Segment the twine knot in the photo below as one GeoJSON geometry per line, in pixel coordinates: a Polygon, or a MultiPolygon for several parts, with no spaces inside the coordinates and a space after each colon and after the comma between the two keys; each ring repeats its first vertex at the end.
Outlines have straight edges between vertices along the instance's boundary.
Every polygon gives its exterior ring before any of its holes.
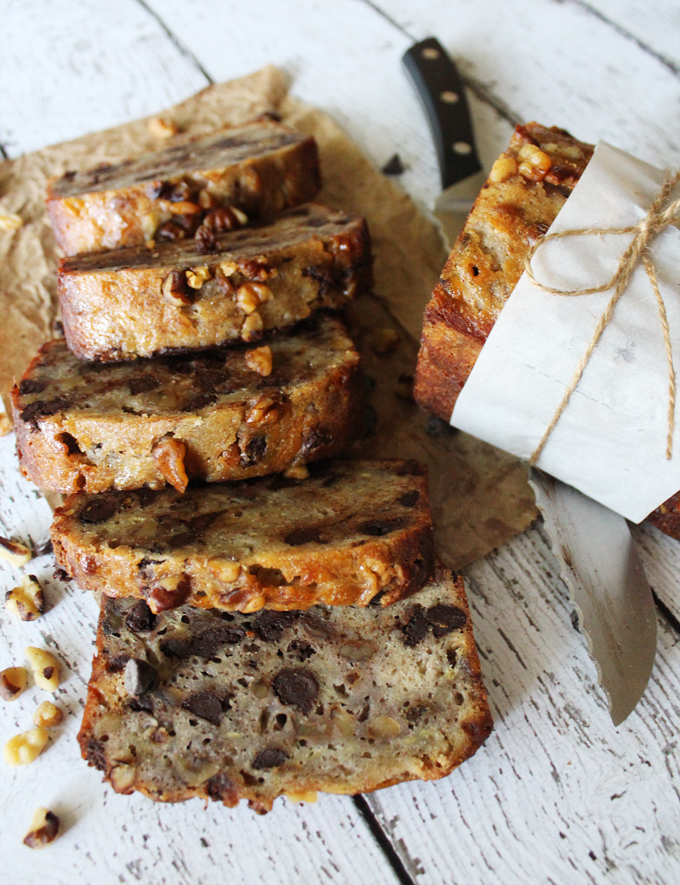
{"type": "Polygon", "coordinates": [[[654,267],[649,254],[649,248],[653,240],[667,227],[680,220],[680,199],[670,201],[670,194],[680,179],[680,168],[674,174],[667,174],[663,185],[652,201],[646,216],[636,225],[619,228],[591,229],[574,229],[546,235],[531,248],[525,260],[525,271],[535,286],[546,292],[563,296],[576,296],[593,294],[614,289],[614,293],[596,326],[592,339],[578,365],[559,406],[538,445],[529,459],[530,466],[536,464],[547,441],[565,409],[573,392],[578,385],[587,364],[613,314],[616,305],[625,291],[637,263],[642,262],[648,276],[658,305],[669,372],[669,397],[666,459],[672,458],[673,439],[675,423],[676,382],[666,310],[659,288],[654,267]],[[598,286],[580,289],[564,290],[545,285],[535,278],[531,265],[531,260],[539,249],[551,240],[565,237],[612,234],[617,235],[634,233],[633,239],[623,254],[615,271],[610,280],[598,286]]]}

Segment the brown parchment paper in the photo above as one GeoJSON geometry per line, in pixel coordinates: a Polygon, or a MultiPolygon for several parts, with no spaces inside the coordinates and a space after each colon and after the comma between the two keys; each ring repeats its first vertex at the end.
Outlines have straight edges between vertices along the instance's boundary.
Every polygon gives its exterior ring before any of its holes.
{"type": "MultiPolygon", "coordinates": [[[[529,525],[536,514],[524,467],[513,458],[465,434],[445,428],[435,435],[426,433],[427,418],[410,399],[410,384],[415,367],[423,311],[446,257],[437,229],[404,193],[376,169],[327,114],[288,96],[287,77],[276,68],[268,67],[245,78],[212,86],[160,114],[180,127],[176,140],[203,134],[226,125],[239,125],[268,110],[280,113],[284,122],[316,137],[320,148],[324,186],[319,200],[364,215],[368,220],[375,252],[375,295],[360,299],[351,311],[351,330],[361,350],[367,375],[376,382],[368,395],[377,417],[374,431],[357,446],[356,454],[366,457],[414,457],[428,463],[436,540],[439,556],[456,569],[483,555],[529,525]],[[399,345],[389,353],[379,355],[379,340],[387,328],[399,333],[399,345]]],[[[51,336],[58,309],[56,293],[57,249],[43,203],[47,178],[70,169],[86,169],[103,162],[114,162],[168,144],[152,134],[146,119],[92,134],[0,164],[0,213],[19,213],[25,224],[14,233],[0,232],[0,310],[2,318],[0,357],[0,391],[6,405],[13,378],[19,378],[40,344],[51,336]]]]}

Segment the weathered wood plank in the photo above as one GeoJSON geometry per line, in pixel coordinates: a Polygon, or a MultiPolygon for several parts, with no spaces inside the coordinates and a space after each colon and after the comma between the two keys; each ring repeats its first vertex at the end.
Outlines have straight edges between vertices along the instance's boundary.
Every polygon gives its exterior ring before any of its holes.
{"type": "Polygon", "coordinates": [[[633,0],[571,0],[594,11],[625,33],[659,56],[676,73],[680,74],[680,8],[674,0],[655,0],[653,8],[633,0]]]}
{"type": "MultiPolygon", "coordinates": [[[[34,573],[45,584],[50,610],[39,620],[25,624],[0,609],[0,668],[22,664],[24,647],[32,644],[51,649],[65,666],[66,678],[56,693],[56,701],[66,714],[64,724],[56,728],[50,745],[31,766],[15,768],[0,764],[0,854],[4,859],[0,880],[15,885],[34,885],[38,882],[73,884],[143,881],[149,885],[190,882],[203,885],[214,882],[217,870],[236,881],[393,883],[397,880],[369,829],[349,797],[321,796],[317,805],[302,805],[280,800],[269,815],[261,819],[245,807],[227,809],[212,803],[205,809],[196,801],[172,806],[154,803],[140,795],[119,796],[101,782],[101,775],[83,762],[76,741],[90,669],[98,606],[91,595],[52,579],[53,555],[43,555],[21,570],[0,560],[0,597],[16,583],[22,572],[34,573]],[[50,806],[62,819],[66,833],[46,852],[31,851],[20,844],[36,806],[50,806]]],[[[34,543],[45,538],[52,516],[46,503],[17,471],[13,435],[0,439],[0,534],[34,543]]],[[[2,702],[0,744],[14,734],[32,728],[32,711],[47,696],[33,685],[11,705],[2,702]]]]}

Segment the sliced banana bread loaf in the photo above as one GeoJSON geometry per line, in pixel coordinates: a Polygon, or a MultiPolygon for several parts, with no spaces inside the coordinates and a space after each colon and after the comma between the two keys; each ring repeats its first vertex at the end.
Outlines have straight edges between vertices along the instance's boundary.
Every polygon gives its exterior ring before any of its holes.
{"type": "Polygon", "coordinates": [[[592,155],[593,147],[578,141],[564,130],[529,124],[517,127],[507,151],[496,161],[452,250],[426,310],[415,379],[414,394],[418,405],[448,422],[456,400],[499,314],[520,278],[529,249],[545,234],[576,184],[592,155]]]}
{"type": "Polygon", "coordinates": [[[320,602],[330,605],[367,604],[379,593],[384,606],[419,590],[432,574],[432,528],[425,469],[415,461],[330,461],[310,467],[310,476],[300,479],[275,476],[243,482],[191,487],[182,495],[171,489],[70,496],[56,511],[51,533],[57,561],[82,587],[114,596],[144,597],[155,612],[189,603],[195,606],[251,612],[266,607],[282,610],[303,609],[320,602]]]}
{"type": "Polygon", "coordinates": [[[244,126],[221,130],[201,139],[181,140],[172,146],[113,165],[104,165],[85,172],[69,172],[48,184],[47,205],[58,244],[67,255],[144,245],[159,241],[203,236],[202,221],[217,209],[224,223],[238,227],[245,221],[273,214],[313,198],[320,188],[320,175],[316,143],[313,137],[302,135],[279,123],[269,120],[260,120],[244,126]]]}
{"type": "Polygon", "coordinates": [[[210,252],[200,252],[194,239],[149,249],[141,248],[65,259],[59,270],[58,289],[66,338],[70,349],[83,359],[120,360],[151,356],[169,350],[201,348],[240,339],[251,341],[259,339],[264,331],[291,326],[319,308],[337,308],[369,288],[371,279],[370,242],[364,219],[311,204],[287,212],[269,224],[220,234],[213,239],[210,252]]]}
{"type": "Polygon", "coordinates": [[[256,616],[232,615],[188,607],[155,616],[143,601],[104,598],[97,638],[97,648],[79,740],[84,759],[100,770],[118,793],[140,791],[156,801],[180,801],[194,797],[211,798],[233,808],[244,797],[259,814],[268,811],[278,796],[313,799],[316,790],[349,794],[370,791],[404,781],[441,779],[476,751],[491,732],[492,722],[483,684],[462,580],[439,565],[433,581],[419,595],[388,608],[315,607],[305,612],[263,612],[256,616]]]}
{"type": "Polygon", "coordinates": [[[306,328],[293,334],[276,336],[263,346],[226,348],[126,363],[94,363],[77,360],[68,350],[64,339],[51,340],[41,347],[19,385],[12,390],[13,413],[22,473],[42,487],[64,493],[77,491],[100,492],[107,489],[162,488],[167,481],[181,491],[190,477],[211,482],[263,475],[342,452],[363,431],[363,390],[359,356],[339,319],[321,314],[305,323],[306,328]]]}

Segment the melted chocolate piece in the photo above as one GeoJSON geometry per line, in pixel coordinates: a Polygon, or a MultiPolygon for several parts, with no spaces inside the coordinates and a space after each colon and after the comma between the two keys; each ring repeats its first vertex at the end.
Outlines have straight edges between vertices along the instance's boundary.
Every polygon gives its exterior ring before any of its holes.
{"type": "Polygon", "coordinates": [[[113,496],[102,494],[91,500],[79,513],[79,518],[83,523],[97,524],[105,522],[115,515],[118,511],[120,504],[113,496]]]}
{"type": "Polygon", "coordinates": [[[292,611],[285,611],[279,612],[271,610],[264,610],[257,617],[253,625],[254,629],[264,641],[279,642],[284,634],[285,630],[289,628],[298,617],[298,612],[292,611]]]}
{"type": "Polygon", "coordinates": [[[273,684],[274,691],[280,701],[284,704],[297,706],[303,713],[308,714],[312,711],[319,693],[319,684],[314,674],[309,670],[302,668],[287,668],[280,671],[275,678],[273,684]]]}
{"type": "Polygon", "coordinates": [[[431,607],[427,610],[426,615],[433,627],[433,635],[438,638],[464,626],[467,620],[467,616],[463,610],[455,606],[441,603],[431,607]]]}
{"type": "Polygon", "coordinates": [[[182,702],[182,708],[192,713],[216,726],[220,725],[223,712],[221,703],[218,697],[211,692],[207,691],[193,693],[182,702]]]}
{"type": "Polygon", "coordinates": [[[300,527],[293,530],[286,535],[284,539],[285,543],[291,546],[300,546],[311,542],[318,543],[324,543],[321,539],[319,529],[312,527],[300,527]]]}
{"type": "Polygon", "coordinates": [[[137,633],[148,632],[152,630],[156,620],[156,617],[144,600],[140,600],[131,609],[126,618],[126,625],[132,632],[137,633]]]}
{"type": "Polygon", "coordinates": [[[292,654],[296,654],[300,662],[305,662],[315,654],[318,653],[310,644],[298,639],[291,642],[288,646],[287,651],[292,654]]]}
{"type": "Polygon", "coordinates": [[[287,753],[283,749],[275,747],[269,747],[260,751],[255,758],[252,764],[252,769],[259,770],[274,768],[278,767],[284,763],[288,757],[287,753]]]}
{"type": "Polygon", "coordinates": [[[402,632],[404,636],[404,643],[409,647],[414,647],[426,637],[430,624],[422,606],[416,604],[412,615],[408,622],[402,626],[402,632]]]}
{"type": "Polygon", "coordinates": [[[125,668],[125,675],[124,679],[125,689],[130,696],[134,697],[138,697],[149,691],[155,690],[159,684],[159,678],[157,673],[153,666],[146,661],[141,659],[131,658],[127,661],[125,668]]]}
{"type": "Polygon", "coordinates": [[[417,490],[412,490],[405,493],[398,498],[398,503],[406,507],[413,507],[418,501],[420,497],[420,492],[417,490]]]}
{"type": "Polygon", "coordinates": [[[378,537],[386,535],[402,527],[404,520],[397,518],[392,519],[380,519],[370,520],[363,523],[357,528],[360,533],[378,537]]]}
{"type": "Polygon", "coordinates": [[[166,657],[184,659],[195,656],[210,660],[225,645],[238,643],[244,638],[246,634],[244,629],[226,624],[221,624],[216,627],[207,630],[195,637],[170,637],[160,643],[160,650],[166,657]]]}

